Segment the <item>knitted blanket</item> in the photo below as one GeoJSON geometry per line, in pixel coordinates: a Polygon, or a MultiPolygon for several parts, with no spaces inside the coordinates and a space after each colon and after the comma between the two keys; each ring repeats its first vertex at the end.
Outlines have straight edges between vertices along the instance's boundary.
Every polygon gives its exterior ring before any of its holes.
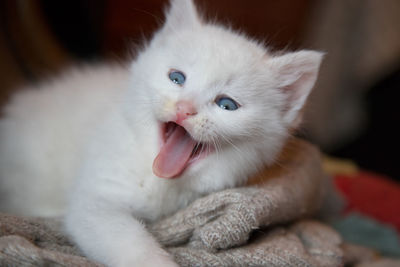
{"type": "MultiPolygon", "coordinates": [[[[326,193],[326,177],[322,172],[319,152],[314,146],[294,138],[289,142],[275,165],[264,170],[250,180],[248,185],[211,194],[194,202],[186,208],[169,217],[146,226],[181,266],[344,266],[400,266],[398,261],[387,259],[378,259],[374,251],[354,245],[344,244],[339,234],[325,224],[307,218],[318,210],[326,193]]],[[[0,214],[0,266],[102,266],[85,258],[64,233],[60,219],[52,218],[27,218],[4,214],[0,214]]]]}

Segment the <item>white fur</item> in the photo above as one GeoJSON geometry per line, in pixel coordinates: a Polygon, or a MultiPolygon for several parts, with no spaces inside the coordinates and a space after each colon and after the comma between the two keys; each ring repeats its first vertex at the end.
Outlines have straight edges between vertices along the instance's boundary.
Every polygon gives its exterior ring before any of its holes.
{"type": "Polygon", "coordinates": [[[262,46],[221,26],[206,24],[200,20],[191,1],[173,0],[164,26],[128,68],[114,66],[75,69],[55,80],[44,83],[38,90],[30,88],[17,95],[5,110],[6,117],[0,121],[0,163],[2,200],[0,207],[4,211],[28,215],[52,216],[66,214],[66,227],[71,236],[89,257],[111,266],[171,266],[175,265],[138,220],[151,221],[174,212],[204,194],[241,184],[260,167],[273,161],[288,135],[288,129],[293,126],[315,81],[322,55],[316,52],[303,51],[277,56],[270,55],[262,46]],[[189,100],[195,105],[198,114],[187,119],[184,124],[192,136],[199,141],[218,144],[217,151],[191,166],[177,179],[161,179],[152,173],[152,163],[159,150],[158,121],[170,121],[175,115],[175,103],[181,99],[189,100]],[[221,94],[230,96],[240,104],[240,109],[233,111],[222,110],[215,103],[215,98],[221,94]],[[181,87],[167,79],[169,69],[176,69],[186,73],[186,81],[181,87]]]}

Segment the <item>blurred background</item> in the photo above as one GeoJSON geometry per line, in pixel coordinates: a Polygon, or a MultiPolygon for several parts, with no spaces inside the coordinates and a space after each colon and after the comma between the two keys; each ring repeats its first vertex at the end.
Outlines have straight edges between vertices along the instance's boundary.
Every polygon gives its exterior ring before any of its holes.
{"type": "MultiPolygon", "coordinates": [[[[274,50],[316,49],[327,53],[318,82],[305,112],[305,121],[301,134],[321,147],[324,152],[337,157],[351,159],[364,169],[385,175],[394,179],[400,180],[399,146],[400,68],[400,0],[354,0],[350,1],[334,0],[195,0],[207,17],[230,23],[233,28],[240,29],[252,37],[261,39],[274,50]]],[[[38,82],[70,65],[84,62],[125,61],[132,57],[136,47],[151,35],[163,21],[163,8],[167,4],[165,0],[0,0],[0,103],[4,104],[8,97],[23,84],[38,82]]]]}

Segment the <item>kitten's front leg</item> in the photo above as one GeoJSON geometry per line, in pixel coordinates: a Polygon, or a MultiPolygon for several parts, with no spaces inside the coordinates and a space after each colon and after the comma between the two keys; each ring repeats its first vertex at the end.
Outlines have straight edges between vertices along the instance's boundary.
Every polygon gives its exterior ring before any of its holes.
{"type": "Polygon", "coordinates": [[[66,216],[66,226],[67,230],[73,239],[88,257],[98,261],[109,266],[178,266],[172,260],[166,251],[163,250],[150,233],[147,232],[143,224],[138,220],[133,218],[128,208],[115,202],[111,203],[107,203],[100,198],[84,194],[74,198],[71,202],[70,208],[66,216]]]}

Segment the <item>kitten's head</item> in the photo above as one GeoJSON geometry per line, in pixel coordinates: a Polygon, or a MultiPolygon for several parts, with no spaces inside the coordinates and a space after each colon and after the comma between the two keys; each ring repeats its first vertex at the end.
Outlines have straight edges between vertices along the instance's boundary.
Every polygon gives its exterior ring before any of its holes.
{"type": "Polygon", "coordinates": [[[207,190],[230,186],[242,181],[259,167],[272,162],[288,136],[289,129],[297,126],[301,109],[315,82],[322,56],[321,52],[303,51],[274,56],[258,43],[218,25],[205,23],[198,15],[192,2],[188,0],[172,0],[165,25],[161,29],[133,65],[135,80],[147,89],[143,96],[151,114],[159,124],[161,145],[153,165],[153,172],[160,177],[184,179],[207,190]]]}

